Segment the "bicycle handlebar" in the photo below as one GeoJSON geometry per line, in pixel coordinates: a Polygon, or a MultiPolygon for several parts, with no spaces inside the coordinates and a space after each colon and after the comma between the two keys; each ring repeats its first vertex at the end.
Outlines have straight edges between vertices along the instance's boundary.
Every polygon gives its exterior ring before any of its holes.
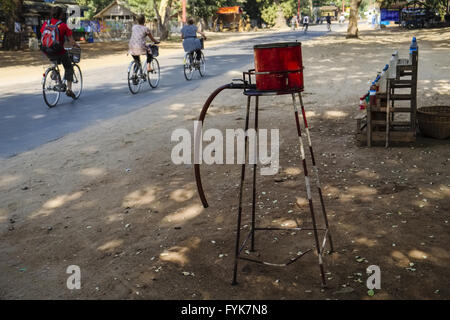
{"type": "MultiPolygon", "coordinates": [[[[74,49],[74,48],[75,47],[68,47],[63,49],[67,50],[65,51],[70,51],[74,49]]],[[[75,48],[76,49],[82,50],[81,49],[81,48],[82,47],[78,46],[76,47],[75,48]]]]}

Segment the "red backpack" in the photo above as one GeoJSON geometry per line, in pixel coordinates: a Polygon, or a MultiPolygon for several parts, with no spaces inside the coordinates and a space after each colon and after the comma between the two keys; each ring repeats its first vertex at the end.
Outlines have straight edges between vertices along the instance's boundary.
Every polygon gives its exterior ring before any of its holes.
{"type": "Polygon", "coordinates": [[[41,39],[41,49],[44,53],[49,54],[54,54],[59,52],[63,50],[63,47],[58,26],[62,21],[58,21],[55,25],[50,25],[50,20],[48,20],[45,28],[42,34],[41,39]]]}

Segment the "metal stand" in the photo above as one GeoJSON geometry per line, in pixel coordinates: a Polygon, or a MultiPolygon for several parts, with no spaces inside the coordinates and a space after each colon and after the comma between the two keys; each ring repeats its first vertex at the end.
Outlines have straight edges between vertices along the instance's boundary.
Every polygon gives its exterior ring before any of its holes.
{"type": "Polygon", "coordinates": [[[254,90],[247,90],[243,92],[247,97],[247,105],[245,127],[245,156],[247,159],[248,151],[248,142],[247,135],[249,127],[249,119],[251,104],[251,98],[255,96],[255,121],[254,126],[257,135],[258,133],[258,110],[259,96],[270,95],[291,94],[294,108],[294,112],[304,175],[307,195],[312,222],[312,228],[288,228],[256,227],[256,171],[257,167],[256,160],[253,166],[252,201],[251,230],[245,239],[241,244],[241,232],[243,192],[245,176],[245,171],[246,165],[242,163],[239,197],[239,202],[237,220],[237,228],[233,276],[232,285],[237,285],[237,276],[238,260],[244,260],[261,264],[273,266],[286,266],[296,261],[307,253],[313,250],[312,248],[290,259],[285,263],[273,263],[241,256],[242,251],[244,250],[249,239],[251,239],[250,251],[254,251],[255,245],[255,231],[280,230],[278,231],[292,230],[301,231],[312,230],[314,234],[315,246],[319,261],[319,265],[321,276],[321,283],[324,288],[326,286],[324,269],[323,264],[323,255],[327,240],[328,239],[330,247],[330,254],[334,250],[321,188],[319,180],[318,170],[315,161],[309,130],[302,98],[300,91],[283,93],[265,92],[254,90]],[[313,171],[314,171],[317,184],[317,188],[320,199],[325,228],[318,228],[316,222],[312,198],[310,182],[305,155],[305,151],[298,112],[296,97],[297,93],[300,104],[311,158],[313,171]],[[323,230],[325,233],[320,246],[318,230],[323,230]]]}
{"type": "MultiPolygon", "coordinates": [[[[252,83],[252,76],[259,74],[273,74],[277,77],[284,77],[289,84],[288,74],[301,73],[302,69],[290,71],[285,71],[258,73],[253,69],[243,73],[243,79],[234,79],[240,83],[233,82],[217,88],[208,98],[203,107],[198,120],[203,125],[208,110],[215,97],[225,89],[235,89],[242,90],[247,97],[247,102],[245,126],[245,161],[241,168],[241,173],[235,247],[234,267],[232,285],[237,285],[238,260],[244,260],[266,265],[283,267],[291,264],[315,249],[313,247],[291,258],[286,263],[274,263],[242,256],[241,254],[250,239],[250,250],[255,251],[255,231],[313,231],[316,251],[318,256],[322,287],[326,286],[323,262],[324,250],[328,240],[330,248],[330,253],[334,251],[333,244],[319,178],[318,169],[316,165],[312,144],[301,93],[303,88],[288,89],[284,91],[258,91],[256,85],[252,83]],[[256,227],[256,182],[257,160],[253,165],[252,198],[251,225],[250,231],[243,241],[241,241],[241,226],[242,222],[244,187],[246,164],[248,156],[248,135],[251,104],[252,97],[255,97],[255,116],[254,129],[258,135],[258,118],[259,96],[285,95],[290,94],[292,98],[297,131],[307,195],[312,222],[312,228],[292,228],[256,227]],[[298,95],[313,169],[315,176],[325,227],[318,229],[314,210],[309,176],[306,162],[305,151],[298,112],[296,95],[298,95]],[[321,245],[319,239],[318,231],[325,231],[321,245]]],[[[198,193],[205,209],[209,206],[203,188],[199,163],[195,162],[194,170],[198,193]]],[[[195,135],[195,140],[194,144],[195,154],[199,152],[199,142],[201,138],[201,130],[196,130],[195,135]]],[[[255,142],[255,156],[257,153],[257,146],[255,142]]]]}

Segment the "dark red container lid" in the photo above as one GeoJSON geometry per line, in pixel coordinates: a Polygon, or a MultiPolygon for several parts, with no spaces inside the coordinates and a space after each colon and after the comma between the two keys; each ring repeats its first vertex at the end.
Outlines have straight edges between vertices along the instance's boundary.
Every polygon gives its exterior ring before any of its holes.
{"type": "Polygon", "coordinates": [[[286,42],[282,43],[271,43],[255,45],[254,48],[254,49],[273,48],[281,48],[288,47],[301,46],[301,42],[286,42]]]}

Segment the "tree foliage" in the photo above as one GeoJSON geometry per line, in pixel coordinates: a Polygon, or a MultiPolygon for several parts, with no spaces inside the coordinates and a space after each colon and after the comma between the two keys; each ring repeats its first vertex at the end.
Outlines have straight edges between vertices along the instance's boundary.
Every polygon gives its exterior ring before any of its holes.
{"type": "MultiPolygon", "coordinates": [[[[277,19],[279,14],[279,9],[281,8],[282,15],[284,19],[288,19],[297,14],[298,6],[298,0],[280,0],[276,1],[264,0],[254,0],[257,5],[255,9],[251,8],[251,10],[258,11],[258,9],[261,13],[260,17],[269,25],[271,26],[275,25],[277,19]]],[[[310,9],[311,8],[310,1],[306,0],[301,0],[300,6],[302,14],[311,14],[310,9]]]]}
{"type": "Polygon", "coordinates": [[[225,6],[231,6],[236,4],[236,1],[220,0],[188,0],[187,5],[187,11],[188,15],[199,19],[206,23],[214,16],[218,8],[225,6]]]}
{"type": "Polygon", "coordinates": [[[154,18],[155,14],[153,8],[152,1],[146,0],[127,0],[127,2],[133,12],[137,14],[142,14],[146,16],[146,18],[154,18]]]}
{"type": "Polygon", "coordinates": [[[111,3],[112,0],[76,0],[79,5],[85,6],[89,8],[86,14],[85,13],[86,18],[91,19],[94,15],[102,10],[111,3]]]}
{"type": "Polygon", "coordinates": [[[274,26],[277,18],[278,7],[279,6],[274,3],[273,4],[263,7],[261,11],[261,18],[270,26],[274,26]]]}

